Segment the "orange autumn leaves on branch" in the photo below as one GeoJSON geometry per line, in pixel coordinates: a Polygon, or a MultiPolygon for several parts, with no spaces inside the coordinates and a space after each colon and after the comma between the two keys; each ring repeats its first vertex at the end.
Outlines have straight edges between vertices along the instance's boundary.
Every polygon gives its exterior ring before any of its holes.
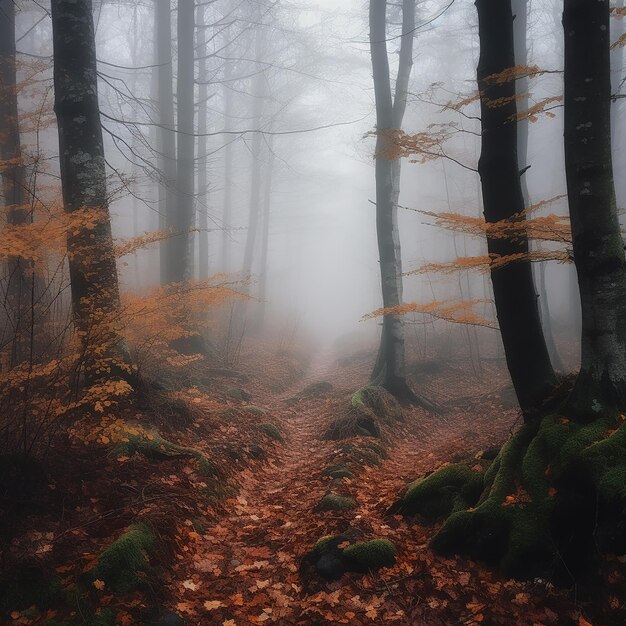
{"type": "Polygon", "coordinates": [[[387,315],[405,315],[411,313],[417,313],[430,315],[434,318],[454,323],[474,325],[497,329],[497,324],[494,322],[478,315],[472,311],[473,307],[480,304],[484,304],[486,300],[473,300],[469,301],[434,301],[426,304],[408,303],[393,307],[382,308],[363,316],[362,320],[366,320],[387,315]]]}

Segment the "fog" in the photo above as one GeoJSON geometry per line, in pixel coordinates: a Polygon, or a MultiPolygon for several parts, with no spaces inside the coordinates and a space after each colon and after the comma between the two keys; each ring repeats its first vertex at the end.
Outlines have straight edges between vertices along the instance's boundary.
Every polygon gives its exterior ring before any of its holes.
{"type": "MultiPolygon", "coordinates": [[[[375,110],[366,3],[356,0],[319,0],[309,3],[219,0],[201,8],[206,27],[195,31],[195,188],[193,201],[197,227],[208,229],[208,273],[226,272],[234,279],[241,279],[251,210],[261,215],[252,258],[249,293],[266,302],[266,317],[280,326],[291,325],[328,342],[353,331],[374,338],[379,331],[380,320],[361,321],[362,317],[381,306],[375,211],[375,110]],[[269,202],[267,258],[263,258],[263,202],[269,202]],[[205,31],[206,45],[197,39],[205,31]]],[[[427,264],[487,253],[484,238],[441,230],[419,211],[451,211],[474,217],[482,215],[480,181],[476,169],[481,146],[477,101],[456,110],[447,106],[475,94],[478,53],[477,17],[473,4],[457,0],[452,2],[418,1],[412,69],[403,128],[406,133],[445,131],[446,139],[426,162],[403,158],[399,205],[399,228],[405,273],[427,264]]],[[[156,82],[154,7],[151,2],[96,2],[95,11],[100,96],[114,236],[121,239],[159,230],[164,224],[163,179],[156,82]]],[[[529,125],[527,185],[529,205],[565,194],[561,104],[556,100],[540,108],[529,125]]],[[[528,17],[528,64],[549,71],[530,78],[530,106],[562,93],[562,37],[556,0],[533,0],[528,17]]],[[[484,271],[443,274],[432,272],[404,277],[404,302],[492,300],[491,287],[484,271]]],[[[544,264],[546,301],[556,329],[571,330],[573,270],[566,263],[535,263],[537,281],[544,264]]],[[[50,23],[37,3],[23,2],[17,15],[18,49],[25,59],[49,59],[52,52],[50,23]]],[[[155,243],[124,259],[119,269],[125,290],[142,291],[159,284],[159,243],[155,243]]],[[[24,136],[30,147],[36,141],[50,160],[49,175],[55,177],[56,130],[52,126],[24,136]]],[[[392,78],[397,68],[400,39],[398,9],[390,12],[388,47],[392,78]]],[[[176,9],[172,6],[173,94],[177,77],[176,9]]],[[[194,275],[200,277],[200,234],[193,236],[194,275]]],[[[540,209],[540,213],[567,213],[564,197],[540,209]]],[[[49,89],[51,70],[43,67],[37,80],[49,89]]],[[[484,303],[481,313],[493,317],[493,306],[484,303]]]]}

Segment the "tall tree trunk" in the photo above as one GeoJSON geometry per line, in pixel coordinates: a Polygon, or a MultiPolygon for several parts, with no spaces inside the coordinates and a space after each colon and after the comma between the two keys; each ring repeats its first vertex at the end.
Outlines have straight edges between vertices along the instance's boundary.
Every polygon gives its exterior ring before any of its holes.
{"type": "Polygon", "coordinates": [[[171,238],[171,251],[173,256],[169,261],[170,282],[180,282],[192,279],[194,274],[193,251],[194,203],[194,140],[194,16],[195,8],[193,0],[178,0],[177,37],[178,49],[177,84],[177,144],[176,177],[177,206],[171,226],[175,236],[171,238]]]}
{"type": "Polygon", "coordinates": [[[68,235],[68,253],[74,322],[86,352],[85,377],[88,382],[113,375],[128,377],[129,355],[125,344],[116,328],[116,323],[120,313],[120,305],[117,270],[114,253],[107,194],[105,162],[98,98],[94,31],[91,0],[51,0],[53,34],[55,107],[58,126],[61,179],[65,211],[78,217],[78,222],[68,235]],[[86,224],[81,216],[82,210],[95,214],[86,224]]]}
{"type": "Polygon", "coordinates": [[[205,6],[197,6],[197,25],[198,29],[197,46],[199,58],[199,68],[198,141],[197,146],[198,156],[197,160],[198,172],[197,210],[198,222],[198,276],[200,280],[206,280],[209,276],[208,208],[208,186],[207,137],[208,93],[207,58],[205,12],[205,6]]]}
{"type": "MultiPolygon", "coordinates": [[[[624,185],[625,157],[623,149],[624,141],[623,99],[615,98],[612,102],[611,108],[612,154],[616,193],[618,206],[622,206],[626,199],[626,189],[624,185]]],[[[622,81],[624,80],[624,46],[618,46],[611,50],[611,89],[614,96],[624,92],[622,81]]],[[[615,15],[611,21],[613,27],[611,31],[612,35],[612,42],[616,42],[626,31],[626,16],[615,15]]],[[[625,5],[623,0],[616,0],[615,9],[623,9],[625,5]]]]}
{"type": "MultiPolygon", "coordinates": [[[[262,137],[260,132],[255,132],[252,139],[251,146],[252,169],[250,187],[248,226],[242,271],[244,276],[251,275],[257,236],[260,208],[261,170],[262,166],[261,157],[262,137]]],[[[264,52],[267,35],[264,25],[260,24],[256,27],[255,38],[255,47],[256,75],[254,76],[252,94],[253,100],[252,125],[253,129],[261,129],[265,101],[267,97],[267,79],[260,63],[264,52]]],[[[259,5],[256,19],[260,23],[262,14],[261,5],[259,5]]]]}
{"type": "Polygon", "coordinates": [[[265,317],[267,293],[268,261],[269,235],[271,212],[271,199],[273,178],[274,162],[274,153],[272,147],[272,136],[269,137],[268,144],[268,161],[265,169],[265,173],[262,216],[261,251],[259,274],[259,298],[260,300],[256,325],[258,330],[263,328],[265,317]]]}
{"type": "Polygon", "coordinates": [[[589,420],[605,408],[626,407],[626,275],[623,245],[617,214],[611,156],[611,99],[609,8],[609,0],[565,0],[563,18],[565,37],[565,151],[567,184],[574,253],[582,310],[581,369],[568,404],[575,413],[589,420]]]}
{"type": "MultiPolygon", "coordinates": [[[[386,39],[386,0],[371,0],[369,10],[370,46],[376,104],[377,132],[375,173],[376,179],[376,223],[383,304],[385,308],[397,306],[402,303],[402,270],[401,251],[397,218],[397,206],[400,189],[400,162],[383,157],[393,139],[394,131],[400,129],[405,110],[408,85],[412,64],[415,17],[415,0],[404,0],[401,45],[395,99],[392,95],[386,39]]],[[[416,398],[407,385],[405,369],[405,354],[403,321],[400,315],[386,314],[384,318],[379,351],[371,378],[402,400],[415,400],[416,398]]]]}
{"type": "Polygon", "coordinates": [[[232,62],[229,58],[225,63],[224,82],[222,86],[224,113],[224,152],[224,180],[222,224],[220,267],[221,272],[229,272],[231,268],[231,235],[229,231],[232,217],[232,197],[233,185],[232,181],[233,163],[233,140],[229,132],[232,128],[233,98],[231,82],[232,76],[232,62]]]}
{"type": "MultiPolygon", "coordinates": [[[[176,140],[174,114],[172,51],[171,11],[170,0],[155,0],[155,46],[158,81],[158,87],[159,161],[161,180],[159,187],[159,211],[161,228],[175,231],[175,217],[177,200],[176,191],[176,140]]],[[[173,281],[172,267],[176,262],[174,254],[174,238],[169,238],[160,243],[160,266],[161,284],[165,285],[173,281]]]]}
{"type": "MultiPolygon", "coordinates": [[[[527,36],[529,0],[512,0],[515,66],[529,66],[527,36]]],[[[531,167],[528,156],[529,120],[525,118],[518,121],[517,153],[520,172],[520,181],[525,207],[532,204],[527,182],[526,171],[531,167]]],[[[540,319],[551,362],[558,369],[562,369],[562,364],[554,340],[546,289],[540,289],[539,306],[540,319]]],[[[524,112],[528,111],[529,103],[529,77],[524,73],[515,80],[518,110],[524,112]]],[[[531,266],[535,283],[539,282],[542,288],[545,282],[545,267],[542,263],[541,266],[531,266]]],[[[530,241],[528,246],[532,249],[534,242],[530,241]]]]}
{"type": "MultiPolygon", "coordinates": [[[[476,0],[479,20],[480,52],[477,75],[481,99],[482,144],[478,168],[481,179],[485,220],[490,224],[523,213],[524,205],[517,154],[517,111],[514,79],[498,83],[488,78],[515,67],[513,32],[513,19],[510,0],[476,0]],[[491,105],[496,99],[503,103],[496,106],[491,105]]],[[[527,417],[553,387],[555,379],[541,326],[537,298],[530,262],[516,261],[491,272],[497,314],[510,375],[521,407],[527,417]]],[[[511,240],[491,238],[487,240],[489,254],[505,256],[529,253],[528,239],[511,240]]]]}
{"type": "MultiPolygon", "coordinates": [[[[11,225],[25,224],[30,221],[30,211],[25,207],[26,197],[25,189],[26,179],[25,167],[22,162],[22,156],[18,113],[16,51],[15,46],[15,0],[0,0],[0,159],[3,165],[2,182],[2,193],[7,213],[7,222],[11,225]]],[[[32,262],[18,256],[12,256],[8,258],[6,293],[7,302],[6,317],[6,329],[10,343],[9,366],[12,367],[26,359],[29,353],[29,338],[30,327],[34,320],[30,314],[31,304],[31,286],[34,279],[32,262]]]]}

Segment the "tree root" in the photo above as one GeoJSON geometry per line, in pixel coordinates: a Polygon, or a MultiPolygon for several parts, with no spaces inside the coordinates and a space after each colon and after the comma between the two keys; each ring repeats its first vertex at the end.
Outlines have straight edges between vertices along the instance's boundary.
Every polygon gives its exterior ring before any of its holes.
{"type": "Polygon", "coordinates": [[[580,424],[551,413],[538,421],[525,425],[509,439],[491,464],[485,460],[449,465],[411,484],[395,509],[410,515],[418,514],[429,523],[444,518],[444,524],[431,541],[432,548],[443,555],[460,554],[499,567],[506,575],[524,579],[543,575],[565,586],[592,576],[600,552],[626,554],[626,424],[620,419],[601,417],[588,424],[580,424]]]}

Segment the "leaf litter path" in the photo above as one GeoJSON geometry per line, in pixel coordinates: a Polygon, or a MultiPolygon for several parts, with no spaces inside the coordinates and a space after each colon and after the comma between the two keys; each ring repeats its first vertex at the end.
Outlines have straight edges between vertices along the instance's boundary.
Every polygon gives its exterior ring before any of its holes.
{"type": "MultiPolygon", "coordinates": [[[[349,512],[314,512],[315,505],[329,489],[330,479],[322,471],[335,462],[345,442],[328,442],[320,439],[325,427],[362,381],[367,380],[365,366],[341,368],[328,357],[319,357],[308,377],[309,381],[331,380],[336,390],[329,397],[302,400],[292,408],[284,403],[289,393],[275,394],[255,388],[254,400],[266,408],[271,421],[279,425],[285,436],[285,444],[277,444],[271,459],[259,460],[238,474],[238,495],[225,502],[223,511],[198,520],[187,520],[179,530],[177,559],[169,578],[170,602],[188,624],[239,626],[251,624],[374,624],[390,622],[409,625],[464,624],[519,624],[531,626],[579,623],[579,609],[545,584],[508,581],[473,563],[437,557],[426,546],[433,529],[406,522],[402,517],[385,514],[408,481],[449,461],[503,442],[516,419],[515,411],[503,409],[494,396],[482,396],[478,405],[463,399],[464,410],[449,411],[444,417],[430,415],[419,409],[406,410],[406,421],[382,438],[390,457],[376,467],[363,466],[353,479],[341,479],[340,491],[355,498],[359,507],[349,512]],[[399,553],[395,567],[367,575],[347,574],[338,582],[326,583],[301,564],[303,557],[321,536],[342,532],[353,528],[364,538],[387,537],[395,543],[399,553]]],[[[437,400],[450,399],[450,389],[458,398],[475,394],[476,378],[460,370],[452,370],[421,377],[422,389],[437,400]]],[[[485,374],[485,381],[502,381],[498,368],[485,374]]]]}

